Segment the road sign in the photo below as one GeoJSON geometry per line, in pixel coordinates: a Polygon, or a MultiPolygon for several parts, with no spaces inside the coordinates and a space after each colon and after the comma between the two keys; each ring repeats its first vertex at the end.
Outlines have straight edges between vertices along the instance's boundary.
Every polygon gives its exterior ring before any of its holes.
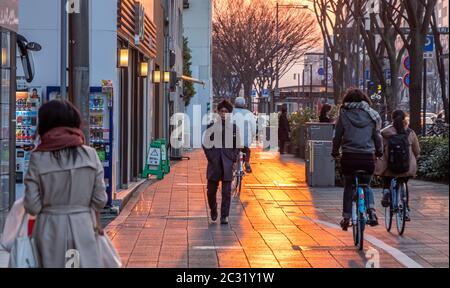
{"type": "Polygon", "coordinates": [[[321,76],[325,75],[325,69],[323,68],[319,68],[318,71],[318,75],[322,75],[321,76]]]}
{"type": "Polygon", "coordinates": [[[370,78],[370,70],[365,70],[365,78],[368,79],[370,78]]]}
{"type": "Polygon", "coordinates": [[[251,97],[256,97],[257,93],[255,89],[252,89],[251,93],[251,97]]]}
{"type": "Polygon", "coordinates": [[[384,72],[385,79],[390,79],[391,77],[391,69],[385,69],[384,72]]]}
{"type": "Polygon", "coordinates": [[[410,73],[408,73],[404,75],[403,80],[403,84],[407,87],[409,87],[410,83],[410,73]]]}
{"type": "Polygon", "coordinates": [[[263,89],[263,97],[267,98],[268,96],[269,98],[269,89],[263,89]]]}
{"type": "Polygon", "coordinates": [[[410,57],[408,56],[407,55],[404,59],[403,64],[405,69],[409,71],[410,71],[410,57]]]}
{"type": "Polygon", "coordinates": [[[427,35],[426,38],[424,47],[424,51],[425,53],[428,52],[433,52],[434,48],[434,36],[432,35],[427,35]]]}
{"type": "Polygon", "coordinates": [[[275,89],[274,94],[275,97],[280,97],[280,89],[276,88],[278,89],[275,89]]]}
{"type": "Polygon", "coordinates": [[[424,52],[423,55],[424,59],[429,59],[433,58],[433,52],[424,52]]]}

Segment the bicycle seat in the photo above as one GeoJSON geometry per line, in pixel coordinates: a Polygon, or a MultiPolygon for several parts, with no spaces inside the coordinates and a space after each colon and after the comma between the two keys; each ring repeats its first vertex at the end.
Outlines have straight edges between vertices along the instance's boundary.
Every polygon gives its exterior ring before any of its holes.
{"type": "Polygon", "coordinates": [[[369,175],[371,174],[364,170],[357,170],[358,171],[354,171],[352,174],[355,176],[360,176],[369,175]]]}

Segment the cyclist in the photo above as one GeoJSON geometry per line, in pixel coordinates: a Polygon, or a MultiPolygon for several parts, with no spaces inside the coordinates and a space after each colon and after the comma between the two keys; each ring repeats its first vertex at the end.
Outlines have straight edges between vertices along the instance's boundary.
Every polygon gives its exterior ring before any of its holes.
{"type": "MultiPolygon", "coordinates": [[[[343,218],[340,224],[343,230],[347,231],[352,213],[352,200],[354,188],[354,181],[353,172],[360,170],[367,171],[367,175],[359,180],[364,183],[370,183],[375,167],[375,158],[383,156],[382,138],[380,134],[381,124],[381,119],[378,113],[370,107],[371,101],[369,97],[360,90],[355,88],[350,88],[344,95],[343,102],[336,125],[335,136],[333,140],[333,147],[332,156],[338,158],[340,147],[342,151],[341,166],[345,184],[343,202],[343,218]]],[[[368,224],[372,226],[378,225],[378,220],[376,214],[372,189],[368,188],[365,194],[367,202],[368,224]]]]}
{"type": "MultiPolygon", "coordinates": [[[[381,131],[384,141],[384,156],[376,162],[375,174],[381,176],[383,179],[383,198],[381,202],[383,207],[389,207],[390,203],[390,188],[391,182],[394,177],[401,178],[407,178],[414,177],[417,171],[417,159],[420,153],[420,145],[416,133],[408,127],[408,124],[406,120],[406,113],[401,110],[397,110],[392,113],[393,125],[387,127],[381,131]],[[397,143],[395,148],[390,147],[393,143],[397,143]]],[[[409,209],[409,203],[407,203],[407,207],[405,220],[410,222],[409,209]]],[[[406,201],[409,202],[409,196],[406,201]]]]}
{"type": "Polygon", "coordinates": [[[251,154],[250,147],[256,134],[256,118],[254,114],[246,108],[246,101],[244,97],[237,97],[235,100],[235,109],[233,110],[234,118],[236,124],[241,132],[241,142],[244,146],[241,152],[245,153],[244,163],[245,171],[250,174],[252,171],[250,163],[250,158],[251,154]]]}

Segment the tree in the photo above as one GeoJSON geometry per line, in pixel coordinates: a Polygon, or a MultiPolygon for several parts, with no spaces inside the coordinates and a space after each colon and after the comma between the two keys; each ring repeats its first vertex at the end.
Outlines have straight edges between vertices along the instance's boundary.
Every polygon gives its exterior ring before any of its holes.
{"type": "Polygon", "coordinates": [[[381,1],[379,7],[380,11],[373,11],[373,7],[369,7],[373,1],[363,0],[346,0],[346,5],[351,14],[354,21],[359,27],[359,31],[364,42],[371,64],[372,70],[378,84],[382,86],[383,95],[387,104],[387,117],[390,117],[392,111],[398,108],[400,93],[401,82],[399,79],[399,75],[403,57],[406,47],[398,48],[396,44],[399,36],[398,32],[390,25],[391,20],[399,25],[403,19],[401,15],[404,13],[404,7],[399,0],[393,0],[381,1]],[[388,60],[390,74],[389,83],[384,74],[384,59],[388,60]],[[397,5],[400,4],[399,11],[401,13],[396,13],[392,7],[397,5]],[[377,41],[375,35],[379,35],[380,41],[377,41]]]}
{"type": "Polygon", "coordinates": [[[346,1],[342,0],[312,0],[313,6],[317,21],[320,27],[325,48],[326,54],[331,61],[331,66],[333,73],[333,80],[334,100],[336,104],[340,102],[343,91],[354,82],[351,78],[352,73],[350,64],[352,53],[351,47],[354,40],[354,31],[350,30],[351,17],[346,8],[346,1]]]}
{"type": "MultiPolygon", "coordinates": [[[[192,65],[191,58],[192,60],[191,50],[188,45],[188,39],[185,37],[183,37],[183,75],[185,75],[190,77],[192,76],[191,65],[192,65]]],[[[188,106],[192,97],[194,96],[196,92],[193,83],[189,81],[183,81],[183,99],[185,102],[185,106],[188,106]]]]}
{"type": "Polygon", "coordinates": [[[417,133],[421,133],[421,98],[423,87],[422,88],[423,68],[423,54],[426,37],[429,31],[431,19],[436,4],[436,0],[411,0],[392,3],[392,1],[384,0],[382,1],[391,7],[399,17],[403,17],[403,21],[395,21],[396,18],[390,19],[390,24],[394,27],[401,37],[405,46],[409,53],[411,70],[410,71],[409,101],[410,111],[410,127],[417,133]],[[405,14],[402,9],[403,4],[406,12],[405,14]],[[402,27],[405,23],[408,27],[402,27]]]}
{"type": "Polygon", "coordinates": [[[433,34],[434,35],[436,56],[437,69],[438,71],[440,86],[441,96],[443,104],[446,123],[449,123],[449,103],[448,96],[446,93],[446,86],[447,84],[446,79],[447,79],[445,67],[444,58],[443,59],[444,53],[443,46],[441,40],[441,36],[438,30],[436,17],[435,12],[433,12],[431,25],[433,34]]]}
{"type": "Polygon", "coordinates": [[[219,53],[221,61],[228,66],[244,89],[245,98],[249,98],[253,86],[261,83],[272,88],[275,69],[271,69],[272,74],[268,75],[264,72],[274,65],[278,56],[280,77],[289,70],[302,55],[317,44],[319,38],[315,30],[314,20],[307,11],[296,9],[280,9],[277,34],[276,10],[273,1],[267,0],[236,0],[232,1],[216,0],[214,8],[213,27],[213,37],[214,53],[219,53]],[[268,81],[255,81],[260,77],[268,77],[268,81]]]}

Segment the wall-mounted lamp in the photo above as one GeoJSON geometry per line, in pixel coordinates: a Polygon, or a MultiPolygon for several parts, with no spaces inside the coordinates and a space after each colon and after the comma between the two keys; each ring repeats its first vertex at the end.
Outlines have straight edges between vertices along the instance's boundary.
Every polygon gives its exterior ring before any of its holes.
{"type": "Polygon", "coordinates": [[[166,71],[165,73],[164,71],[164,81],[165,83],[169,83],[171,78],[171,73],[166,71]]]}
{"type": "Polygon", "coordinates": [[[140,64],[139,71],[139,75],[142,77],[147,77],[148,73],[148,62],[141,62],[140,64]]]}
{"type": "Polygon", "coordinates": [[[126,68],[124,67],[128,67],[129,63],[129,52],[128,48],[121,48],[119,51],[119,67],[126,68]]]}
{"type": "Polygon", "coordinates": [[[156,84],[162,83],[161,82],[161,71],[153,71],[152,74],[152,82],[156,84]]]}

